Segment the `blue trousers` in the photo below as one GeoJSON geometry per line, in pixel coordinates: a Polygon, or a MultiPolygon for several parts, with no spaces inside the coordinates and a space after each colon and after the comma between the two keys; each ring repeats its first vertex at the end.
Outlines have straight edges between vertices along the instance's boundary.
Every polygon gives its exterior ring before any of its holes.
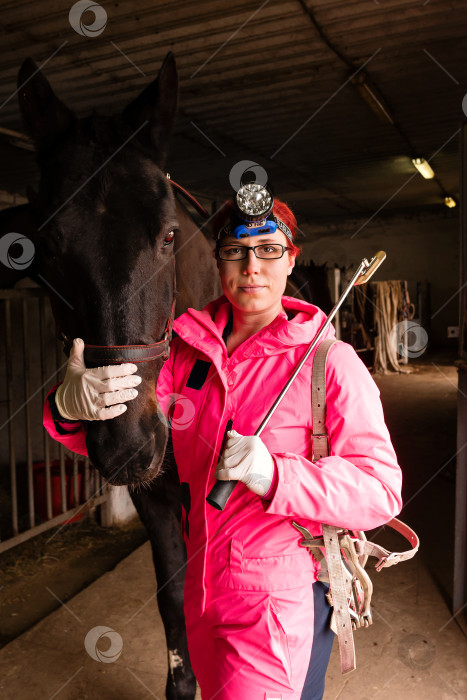
{"type": "Polygon", "coordinates": [[[314,608],[314,633],[313,642],[308,670],[301,697],[301,700],[322,700],[325,686],[325,678],[335,634],[330,628],[330,622],[332,611],[325,597],[329,587],[321,582],[315,582],[313,586],[314,608]]]}

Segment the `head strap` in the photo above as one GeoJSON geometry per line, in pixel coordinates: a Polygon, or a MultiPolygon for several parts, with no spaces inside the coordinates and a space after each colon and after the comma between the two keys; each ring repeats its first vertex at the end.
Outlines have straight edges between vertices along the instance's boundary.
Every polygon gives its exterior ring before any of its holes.
{"type": "MultiPolygon", "coordinates": [[[[172,336],[172,328],[175,312],[175,298],[172,304],[171,312],[167,322],[165,330],[161,340],[155,343],[143,345],[120,345],[110,346],[89,344],[85,343],[84,352],[84,359],[87,367],[95,367],[129,362],[134,363],[148,362],[161,358],[165,361],[169,356],[169,347],[172,336]]],[[[65,352],[69,354],[73,342],[71,338],[62,332],[60,334],[64,347],[65,352]]]]}
{"type": "MultiPolygon", "coordinates": [[[[275,215],[272,214],[267,217],[266,223],[270,221],[274,222],[279,230],[283,232],[293,246],[293,236],[291,231],[287,225],[275,215]]],[[[222,228],[220,230],[217,236],[217,243],[224,237],[232,235],[238,224],[231,220],[222,228]]],[[[246,229],[251,229],[251,235],[260,235],[254,232],[259,228],[263,226],[258,226],[257,222],[250,224],[246,222],[241,222],[246,229]]]]}

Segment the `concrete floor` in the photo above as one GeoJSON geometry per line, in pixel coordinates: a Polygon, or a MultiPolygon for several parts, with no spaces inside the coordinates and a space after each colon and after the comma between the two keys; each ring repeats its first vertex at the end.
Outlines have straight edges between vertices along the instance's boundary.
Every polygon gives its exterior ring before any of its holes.
{"type": "MultiPolygon", "coordinates": [[[[375,586],[372,628],[356,631],[357,671],[345,677],[340,676],[337,644],[334,648],[328,673],[325,700],[448,700],[467,697],[467,643],[461,628],[451,616],[449,601],[452,585],[452,530],[454,497],[456,370],[448,360],[416,365],[416,372],[408,376],[388,376],[377,378],[382,394],[387,419],[405,476],[404,495],[406,504],[401,517],[418,531],[422,541],[421,553],[413,560],[371,576],[375,586]]],[[[163,698],[167,664],[163,631],[155,600],[155,584],[149,545],[145,544],[107,573],[27,632],[0,651],[0,697],[4,700],[85,700],[142,700],[148,698],[163,698]],[[115,661],[103,664],[93,659],[85,648],[85,637],[98,625],[114,630],[115,661]]],[[[403,542],[384,532],[376,539],[397,548],[404,547],[403,542]]],[[[100,641],[97,649],[106,654],[105,640],[100,641]]],[[[90,651],[97,647],[90,639],[90,651]]]]}
{"type": "MultiPolygon", "coordinates": [[[[114,570],[106,574],[26,633],[0,651],[0,697],[4,700],[145,700],[153,697],[163,700],[167,665],[163,629],[155,604],[153,571],[149,544],[145,544],[120,563],[114,570]],[[118,634],[116,652],[122,646],[122,655],[114,663],[98,663],[85,650],[85,637],[96,625],[111,628],[118,634]]],[[[418,558],[373,576],[376,593],[373,607],[374,623],[369,629],[356,631],[357,670],[346,677],[340,675],[338,652],[335,643],[328,673],[325,700],[400,700],[450,700],[467,697],[466,640],[450,614],[422,560],[418,558]]],[[[106,650],[105,643],[99,643],[98,649],[106,650]]]]}

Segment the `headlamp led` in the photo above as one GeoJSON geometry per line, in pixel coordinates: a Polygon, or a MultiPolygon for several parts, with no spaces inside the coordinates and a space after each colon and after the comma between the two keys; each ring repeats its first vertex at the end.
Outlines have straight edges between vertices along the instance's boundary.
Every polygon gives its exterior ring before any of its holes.
{"type": "Polygon", "coordinates": [[[271,192],[265,186],[255,183],[249,183],[240,187],[235,198],[235,206],[237,213],[242,220],[250,222],[255,222],[267,219],[268,214],[272,211],[274,200],[271,192]]]}
{"type": "Polygon", "coordinates": [[[234,202],[234,209],[230,223],[223,227],[220,231],[217,238],[232,236],[238,239],[258,235],[269,235],[275,233],[278,227],[293,245],[293,237],[291,231],[285,224],[272,213],[274,199],[271,191],[266,187],[257,183],[248,183],[241,186],[236,195],[234,202]]]}

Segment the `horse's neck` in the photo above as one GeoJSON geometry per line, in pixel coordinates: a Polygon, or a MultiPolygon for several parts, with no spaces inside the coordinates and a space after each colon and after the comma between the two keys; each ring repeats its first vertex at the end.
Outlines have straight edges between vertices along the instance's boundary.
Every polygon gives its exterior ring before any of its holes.
{"type": "Polygon", "coordinates": [[[180,315],[189,307],[200,309],[214,299],[221,295],[222,291],[215,261],[212,253],[213,247],[202,232],[184,209],[177,204],[177,212],[180,228],[175,245],[175,250],[177,285],[178,294],[176,308],[176,316],[180,315]]]}

